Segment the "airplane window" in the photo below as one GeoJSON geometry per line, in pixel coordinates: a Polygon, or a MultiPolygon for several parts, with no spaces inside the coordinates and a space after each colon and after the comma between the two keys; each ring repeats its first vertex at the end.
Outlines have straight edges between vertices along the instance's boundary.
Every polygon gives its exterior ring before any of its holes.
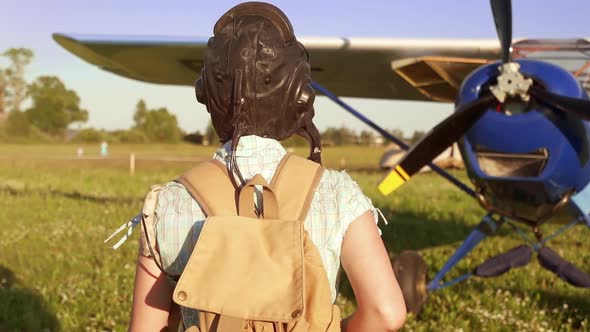
{"type": "Polygon", "coordinates": [[[513,154],[494,151],[480,147],[476,147],[476,156],[481,170],[488,175],[500,177],[535,177],[541,174],[545,166],[548,159],[548,151],[544,148],[528,153],[523,153],[513,154]]]}

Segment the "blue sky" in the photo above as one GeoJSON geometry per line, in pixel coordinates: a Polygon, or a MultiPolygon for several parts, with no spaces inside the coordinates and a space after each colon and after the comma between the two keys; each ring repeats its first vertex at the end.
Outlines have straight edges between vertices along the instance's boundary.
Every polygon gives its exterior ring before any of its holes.
{"type": "MultiPolygon", "coordinates": [[[[36,57],[27,74],[29,80],[44,74],[57,75],[81,96],[83,107],[89,110],[90,118],[86,126],[111,129],[130,127],[135,103],[143,97],[151,107],[165,106],[177,115],[182,128],[188,131],[203,130],[208,120],[208,115],[203,106],[197,103],[192,88],[150,84],[119,77],[83,62],[58,46],[50,37],[53,32],[89,34],[207,37],[211,35],[213,26],[218,17],[240,1],[118,0],[83,1],[63,0],[44,1],[21,0],[3,3],[0,15],[0,51],[13,47],[28,47],[35,51],[36,57]]],[[[405,1],[391,0],[337,1],[286,0],[273,2],[289,16],[298,36],[379,37],[406,38],[496,38],[488,0],[421,0],[405,1]]],[[[590,0],[514,0],[514,37],[590,37],[587,16],[590,11],[590,0]]],[[[452,111],[451,104],[393,101],[347,98],[344,99],[387,128],[401,128],[409,134],[414,130],[427,130],[452,111]]],[[[320,128],[345,125],[359,131],[366,127],[324,98],[316,98],[316,122],[320,128]]]]}

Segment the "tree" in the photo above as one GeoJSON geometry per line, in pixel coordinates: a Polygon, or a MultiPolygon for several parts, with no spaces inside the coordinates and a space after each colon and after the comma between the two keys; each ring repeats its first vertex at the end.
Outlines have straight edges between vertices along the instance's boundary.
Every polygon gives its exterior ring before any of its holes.
{"type": "Polygon", "coordinates": [[[80,99],[75,91],[67,89],[58,77],[52,76],[41,76],[34,81],[28,88],[32,101],[32,107],[26,111],[27,117],[31,123],[43,131],[52,135],[62,135],[71,123],[88,121],[88,112],[80,107],[80,99]]]}
{"type": "Polygon", "coordinates": [[[402,130],[398,128],[394,128],[396,129],[391,129],[387,130],[390,134],[401,140],[405,139],[404,138],[404,135],[402,130]]]}
{"type": "Polygon", "coordinates": [[[426,133],[424,131],[416,130],[415,130],[410,138],[410,144],[412,145],[419,141],[422,137],[424,137],[426,133]]]}
{"type": "Polygon", "coordinates": [[[365,145],[373,145],[374,143],[374,136],[373,132],[365,130],[362,130],[359,137],[360,143],[360,144],[365,145]]]}
{"type": "Polygon", "coordinates": [[[157,142],[175,143],[179,141],[182,135],[182,133],[178,125],[176,116],[172,114],[164,107],[156,109],[148,109],[145,101],[141,100],[136,104],[136,110],[134,114],[135,128],[143,132],[150,141],[157,142]]]}
{"type": "Polygon", "coordinates": [[[145,102],[143,99],[140,99],[136,105],[136,111],[135,111],[133,119],[135,123],[135,128],[142,128],[145,126],[145,122],[147,117],[148,110],[149,111],[145,102]]]}
{"type": "Polygon", "coordinates": [[[99,130],[92,128],[87,128],[78,131],[74,137],[72,138],[72,142],[85,143],[97,143],[102,141],[106,139],[106,134],[103,130],[99,130]]]}
{"type": "Polygon", "coordinates": [[[199,145],[203,144],[203,140],[204,136],[197,130],[196,132],[184,135],[183,137],[183,141],[194,144],[198,144],[199,145]]]}
{"type": "Polygon", "coordinates": [[[4,69],[0,68],[0,114],[3,114],[5,111],[5,106],[6,86],[7,85],[6,78],[6,72],[4,69]]]}
{"type": "Polygon", "coordinates": [[[6,99],[0,102],[0,107],[7,106],[6,109],[15,110],[21,110],[21,106],[27,95],[27,84],[25,80],[25,67],[30,64],[33,57],[33,51],[25,48],[11,48],[3,53],[3,55],[9,58],[11,62],[9,68],[4,71],[4,84],[0,83],[4,88],[0,99],[6,99]]]}
{"type": "Polygon", "coordinates": [[[213,126],[211,121],[210,120],[205,131],[205,135],[204,135],[207,142],[207,145],[216,145],[220,143],[220,140],[214,127],[213,126]]]}
{"type": "Polygon", "coordinates": [[[338,128],[328,127],[321,135],[322,139],[326,141],[327,144],[333,144],[338,146],[341,145],[347,145],[351,144],[356,143],[357,139],[356,134],[352,130],[345,127],[338,128]]]}
{"type": "Polygon", "coordinates": [[[294,135],[282,141],[281,144],[285,147],[290,147],[288,148],[295,147],[304,147],[309,145],[308,141],[303,137],[298,135],[294,135]]]}
{"type": "Polygon", "coordinates": [[[120,143],[145,143],[149,141],[146,135],[141,130],[137,129],[130,129],[128,130],[116,130],[111,132],[107,138],[108,142],[109,141],[120,143]]]}
{"type": "Polygon", "coordinates": [[[14,110],[9,113],[5,124],[5,128],[6,134],[10,136],[25,137],[29,137],[31,130],[31,125],[24,112],[14,110]]]}

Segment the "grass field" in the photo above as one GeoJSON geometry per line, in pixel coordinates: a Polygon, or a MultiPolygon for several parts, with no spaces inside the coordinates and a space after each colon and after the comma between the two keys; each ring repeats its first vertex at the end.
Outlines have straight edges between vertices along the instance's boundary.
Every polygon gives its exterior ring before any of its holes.
{"type": "MultiPolygon", "coordinates": [[[[98,146],[85,146],[87,159],[75,159],[76,145],[0,145],[0,327],[0,331],[124,331],[128,322],[138,233],[119,250],[113,251],[103,244],[103,239],[118,226],[138,212],[144,194],[151,184],[166,182],[199,160],[209,157],[214,149],[186,145],[170,146],[164,145],[112,146],[110,158],[97,158],[98,146]],[[137,155],[137,169],[133,176],[129,175],[128,156],[132,151],[137,155]]],[[[421,316],[408,318],[404,331],[590,331],[590,293],[567,285],[541,268],[534,260],[530,265],[494,279],[475,279],[432,294],[421,316]]],[[[388,226],[382,225],[383,238],[392,256],[406,249],[419,250],[428,262],[430,279],[484,214],[477,203],[434,174],[419,175],[390,198],[380,197],[374,187],[381,175],[375,169],[381,150],[353,147],[327,149],[324,154],[325,165],[335,168],[345,167],[390,221],[388,226]]],[[[579,227],[552,241],[550,246],[586,271],[590,270],[590,231],[579,227]]],[[[451,277],[464,273],[489,257],[520,244],[519,238],[506,227],[481,245],[451,273],[451,277]]],[[[344,281],[339,300],[346,314],[354,309],[354,297],[344,281]]],[[[301,148],[297,153],[306,154],[301,148]]]]}

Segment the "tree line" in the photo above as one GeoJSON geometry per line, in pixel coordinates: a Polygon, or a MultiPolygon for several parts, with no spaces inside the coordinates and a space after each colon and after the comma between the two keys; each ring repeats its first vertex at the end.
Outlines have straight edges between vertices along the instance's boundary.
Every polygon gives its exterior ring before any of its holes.
{"type": "Polygon", "coordinates": [[[59,142],[70,139],[81,142],[92,142],[105,140],[134,143],[153,142],[165,142],[172,143],[179,142],[184,135],[178,126],[177,118],[165,108],[149,109],[144,101],[140,100],[137,104],[133,119],[135,125],[127,130],[104,131],[91,128],[83,129],[76,132],[73,138],[68,135],[68,129],[74,124],[82,124],[88,121],[88,111],[80,107],[80,98],[74,90],[68,88],[57,76],[45,75],[37,77],[30,83],[25,80],[26,67],[31,64],[34,54],[32,50],[24,48],[12,48],[0,53],[0,141],[20,141],[24,142],[55,141],[59,142]],[[27,109],[23,105],[30,105],[27,109]]]}
{"type": "Polygon", "coordinates": [[[124,130],[102,130],[91,128],[82,129],[76,132],[71,139],[73,142],[90,143],[105,141],[113,143],[177,143],[184,139],[187,135],[179,128],[177,118],[164,107],[150,109],[144,100],[140,99],[136,105],[133,120],[134,124],[131,128],[124,130]]]}
{"type": "MultiPolygon", "coordinates": [[[[104,141],[126,143],[148,143],[152,142],[173,143],[185,141],[197,144],[218,144],[219,140],[210,122],[204,132],[185,133],[180,129],[176,116],[165,107],[149,108],[144,100],[139,100],[135,108],[132,127],[125,130],[103,130],[92,128],[78,130],[72,135],[68,135],[68,128],[75,124],[82,124],[88,121],[88,111],[80,107],[80,98],[74,90],[70,89],[56,76],[46,75],[37,77],[29,84],[25,78],[26,67],[30,65],[34,57],[33,51],[25,48],[11,48],[0,54],[0,60],[8,64],[3,67],[0,61],[0,141],[58,141],[71,140],[75,142],[97,142],[104,141]]],[[[321,133],[324,145],[375,145],[380,143],[380,135],[370,131],[364,130],[359,133],[345,127],[338,128],[330,127],[321,133]]],[[[425,132],[415,131],[410,137],[404,137],[403,132],[397,128],[389,132],[411,144],[423,136],[425,132]]],[[[301,137],[293,137],[284,142],[286,146],[304,146],[308,143],[301,137]]]]}
{"type": "MultiPolygon", "coordinates": [[[[348,145],[363,145],[368,146],[385,144],[389,141],[380,134],[373,131],[365,130],[360,131],[358,134],[353,130],[343,126],[339,128],[333,127],[329,127],[321,133],[322,141],[325,145],[333,145],[337,146],[348,145]]],[[[416,130],[409,136],[404,134],[403,130],[397,128],[386,130],[391,134],[401,140],[410,145],[416,142],[425,135],[425,131],[416,130]]]]}
{"type": "Polygon", "coordinates": [[[21,138],[30,138],[40,140],[46,140],[62,135],[70,124],[78,122],[82,123],[88,120],[88,112],[80,107],[80,99],[74,90],[68,89],[65,85],[57,76],[45,75],[37,77],[33,82],[28,83],[25,78],[25,69],[32,61],[34,54],[32,50],[24,48],[11,48],[0,54],[1,59],[9,64],[5,66],[0,66],[0,137],[5,139],[14,137],[21,138]],[[29,101],[30,106],[25,109],[24,105],[29,101]]]}
{"type": "MultiPolygon", "coordinates": [[[[140,100],[137,105],[134,117],[135,126],[128,130],[116,130],[112,131],[98,130],[90,128],[81,130],[72,140],[86,143],[103,141],[127,143],[145,143],[150,142],[173,143],[181,141],[203,145],[216,145],[220,143],[217,135],[210,121],[203,133],[198,130],[187,135],[177,126],[176,117],[163,108],[148,110],[144,101],[140,100]]],[[[341,146],[352,145],[375,146],[387,145],[388,141],[379,134],[364,130],[358,133],[346,127],[330,127],[321,132],[322,144],[326,146],[341,146]]],[[[426,134],[422,131],[415,131],[409,136],[404,136],[403,131],[399,129],[387,130],[410,146],[426,134]]],[[[300,147],[307,146],[308,142],[302,137],[296,135],[282,142],[285,147],[300,147]]]]}

